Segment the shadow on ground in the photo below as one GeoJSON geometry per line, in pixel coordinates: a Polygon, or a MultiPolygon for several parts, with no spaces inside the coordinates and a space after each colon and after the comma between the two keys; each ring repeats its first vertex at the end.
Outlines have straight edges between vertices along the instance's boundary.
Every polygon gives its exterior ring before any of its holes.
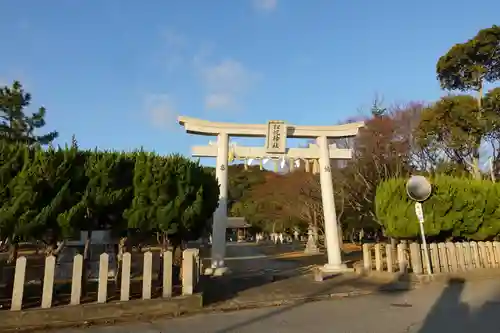
{"type": "MultiPolygon", "coordinates": [[[[314,282],[311,275],[296,277],[289,277],[285,282],[281,281],[268,282],[268,286],[260,286],[260,292],[268,298],[270,294],[274,290],[279,290],[288,289],[288,294],[279,295],[285,300],[287,296],[290,305],[284,305],[269,313],[230,326],[216,332],[221,333],[237,332],[245,327],[257,322],[263,320],[282,314],[309,302],[321,299],[367,294],[375,292],[383,293],[396,292],[405,292],[413,288],[414,282],[406,275],[399,275],[393,280],[386,282],[375,281],[355,274],[341,274],[321,282],[314,282]],[[284,286],[278,286],[281,282],[284,286]],[[295,301],[290,302],[295,297],[295,301]]],[[[239,291],[230,288],[228,283],[224,284],[221,280],[218,293],[223,294],[223,289],[227,291],[226,297],[240,298],[242,297],[234,294],[239,291]]],[[[254,280],[254,284],[258,284],[257,280],[254,280]]]]}
{"type": "Polygon", "coordinates": [[[450,279],[447,286],[439,298],[431,309],[422,326],[418,332],[423,333],[448,332],[460,333],[479,332],[492,332],[498,330],[498,320],[500,313],[500,294],[495,297],[496,300],[487,302],[477,309],[473,309],[467,304],[461,301],[461,296],[466,282],[462,279],[450,279]]]}

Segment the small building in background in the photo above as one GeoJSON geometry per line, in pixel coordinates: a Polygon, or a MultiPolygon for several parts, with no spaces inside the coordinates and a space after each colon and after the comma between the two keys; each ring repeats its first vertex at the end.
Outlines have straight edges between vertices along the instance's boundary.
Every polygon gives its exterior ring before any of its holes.
{"type": "Polygon", "coordinates": [[[249,223],[247,223],[244,217],[228,217],[228,221],[226,229],[226,237],[228,241],[244,241],[250,236],[248,231],[251,226],[249,223]]]}

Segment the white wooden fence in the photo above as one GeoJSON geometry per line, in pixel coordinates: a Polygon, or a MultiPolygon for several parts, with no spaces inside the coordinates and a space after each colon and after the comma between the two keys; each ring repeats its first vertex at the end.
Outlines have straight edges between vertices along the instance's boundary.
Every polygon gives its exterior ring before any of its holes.
{"type": "MultiPolygon", "coordinates": [[[[182,295],[193,295],[200,276],[201,264],[198,249],[185,249],[182,255],[182,295]]],[[[16,262],[12,292],[11,311],[21,310],[23,303],[23,295],[25,288],[25,281],[27,265],[27,260],[26,256],[20,256],[16,262]]],[[[56,259],[53,255],[45,258],[44,274],[41,301],[41,308],[49,308],[53,306],[54,286],[54,280],[56,268],[56,259]]],[[[70,305],[79,305],[81,301],[82,291],[83,256],[79,254],[74,257],[72,273],[70,305]]],[[[97,303],[106,303],[108,299],[108,268],[109,256],[106,252],[100,255],[97,297],[97,303]]],[[[130,297],[132,253],[124,253],[122,259],[120,289],[120,301],[129,301],[130,297]]],[[[173,258],[171,250],[163,253],[163,271],[161,284],[162,288],[162,296],[166,298],[172,297],[173,281],[173,258]]],[[[153,256],[151,251],[144,252],[143,261],[142,284],[142,299],[151,299],[152,295],[153,256]]]]}
{"type": "MultiPolygon", "coordinates": [[[[473,242],[458,242],[434,243],[428,244],[432,273],[445,273],[465,271],[481,268],[500,268],[500,242],[473,242]]],[[[390,244],[363,244],[363,267],[364,271],[373,271],[371,270],[393,272],[397,271],[404,272],[412,272],[416,274],[427,274],[428,272],[425,262],[424,247],[418,243],[409,243],[411,244],[400,243],[395,250],[390,244]]]]}

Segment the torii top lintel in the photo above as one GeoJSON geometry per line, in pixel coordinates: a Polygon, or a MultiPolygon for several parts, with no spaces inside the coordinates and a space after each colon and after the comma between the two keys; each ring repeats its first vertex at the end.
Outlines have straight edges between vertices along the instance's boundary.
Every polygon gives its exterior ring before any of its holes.
{"type": "MultiPolygon", "coordinates": [[[[267,132],[267,124],[247,124],[235,123],[215,122],[183,116],[179,116],[178,119],[179,124],[184,127],[187,132],[192,134],[212,136],[216,136],[220,133],[224,133],[231,136],[239,137],[265,137],[267,132]]],[[[364,127],[364,122],[356,122],[347,124],[328,126],[307,126],[286,124],[287,128],[287,137],[292,138],[315,138],[325,136],[328,138],[349,137],[356,136],[360,128],[364,127]]]]}

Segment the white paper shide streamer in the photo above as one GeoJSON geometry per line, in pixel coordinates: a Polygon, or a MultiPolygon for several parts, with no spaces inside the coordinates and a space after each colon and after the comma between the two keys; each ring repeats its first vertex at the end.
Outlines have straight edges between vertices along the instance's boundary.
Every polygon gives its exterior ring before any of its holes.
{"type": "Polygon", "coordinates": [[[286,163],[285,157],[284,156],[281,160],[280,167],[283,169],[285,167],[286,163]]]}

